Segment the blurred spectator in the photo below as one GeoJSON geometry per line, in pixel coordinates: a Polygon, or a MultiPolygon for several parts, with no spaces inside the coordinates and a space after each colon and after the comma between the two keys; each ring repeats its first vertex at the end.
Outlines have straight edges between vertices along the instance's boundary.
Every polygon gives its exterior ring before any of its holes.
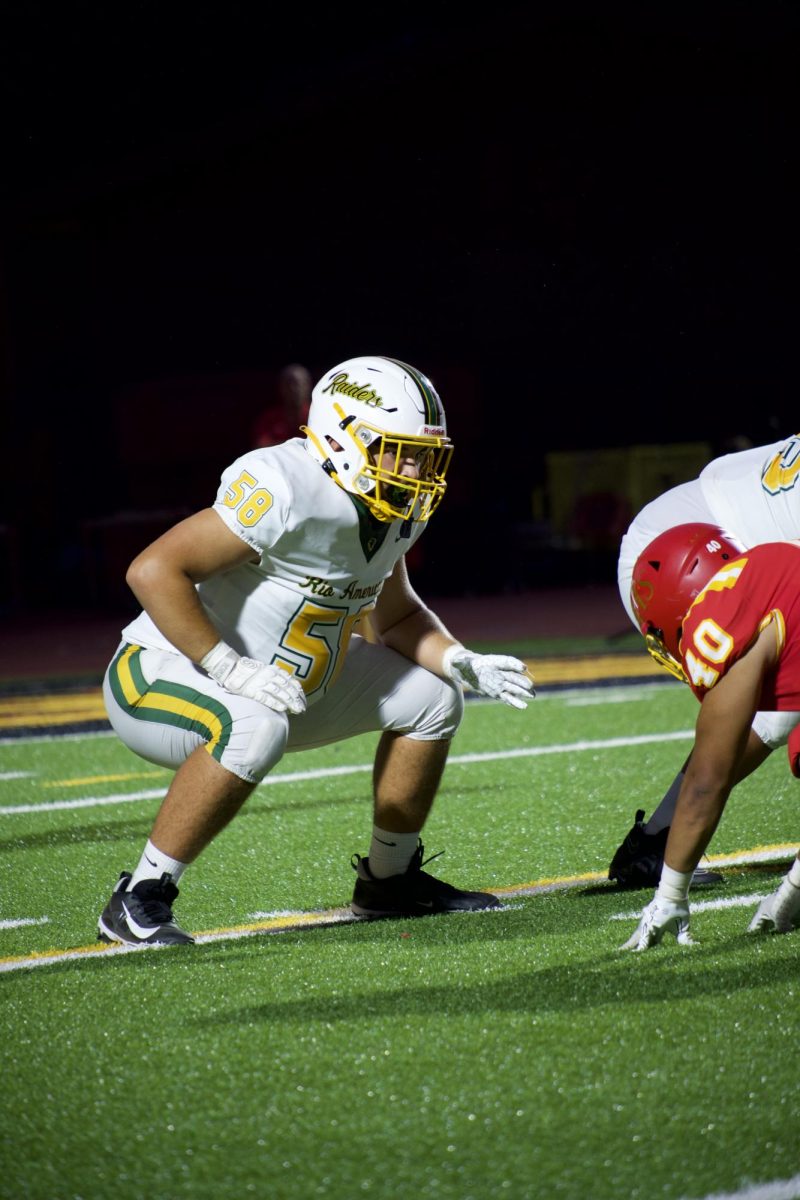
{"type": "Polygon", "coordinates": [[[290,363],[281,368],[277,377],[275,401],[263,411],[254,421],[251,434],[252,447],[275,445],[299,435],[299,427],[307,421],[313,383],[310,372],[302,364],[290,363]]]}
{"type": "Polygon", "coordinates": [[[750,437],[744,433],[735,433],[724,436],[719,444],[719,450],[715,457],[732,453],[736,453],[753,448],[754,443],[750,437]]]}

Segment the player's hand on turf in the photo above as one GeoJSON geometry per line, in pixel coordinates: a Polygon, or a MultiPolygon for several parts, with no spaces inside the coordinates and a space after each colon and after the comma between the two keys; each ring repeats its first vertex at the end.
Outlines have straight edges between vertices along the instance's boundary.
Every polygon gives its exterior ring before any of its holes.
{"type": "Polygon", "coordinates": [[[782,885],[778,890],[762,900],[748,927],[748,932],[783,933],[792,932],[795,926],[793,918],[800,906],[800,893],[797,889],[793,889],[797,896],[790,894],[781,895],[788,890],[782,885]]]}
{"type": "Polygon", "coordinates": [[[481,655],[459,647],[452,653],[445,653],[443,669],[448,678],[483,695],[498,699],[515,708],[524,709],[535,695],[534,682],[522,661],[514,657],[505,655],[481,655]]]}
{"type": "Polygon", "coordinates": [[[634,934],[623,945],[620,949],[642,951],[658,944],[667,932],[674,934],[679,944],[686,945],[694,944],[689,928],[689,911],[688,902],[678,903],[655,897],[644,909],[634,934]]]}
{"type": "Polygon", "coordinates": [[[251,698],[278,712],[289,712],[296,715],[306,711],[306,699],[298,679],[276,666],[265,664],[251,658],[240,656],[223,642],[219,642],[199,663],[213,679],[229,692],[251,698]]]}

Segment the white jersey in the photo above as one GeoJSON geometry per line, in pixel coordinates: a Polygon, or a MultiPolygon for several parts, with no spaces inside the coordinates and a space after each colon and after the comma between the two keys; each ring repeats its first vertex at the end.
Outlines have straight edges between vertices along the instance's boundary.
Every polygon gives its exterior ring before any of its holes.
{"type": "MultiPolygon", "coordinates": [[[[309,704],[323,695],[337,676],[356,621],[374,607],[386,578],[424,529],[424,523],[376,522],[363,504],[337,485],[307,452],[302,438],[295,438],[279,445],[255,449],[236,460],[223,474],[214,509],[227,526],[260,555],[259,561],[241,565],[196,586],[201,600],[222,639],[239,652],[260,661],[281,665],[299,677],[309,704]]],[[[145,612],[123,629],[123,636],[129,643],[177,652],[145,612]]]]}
{"type": "MultiPolygon", "coordinates": [[[[787,439],[720,457],[710,462],[695,479],[672,488],[643,507],[622,538],[617,568],[620,597],[635,628],[639,629],[630,598],[633,571],[639,556],[653,539],[674,526],[690,522],[699,522],[719,525],[748,547],[768,542],[800,539],[800,433],[787,439]]],[[[758,712],[753,721],[753,728],[764,743],[773,748],[785,743],[800,714],[758,712]]]]}
{"type": "Polygon", "coordinates": [[[772,541],[800,539],[800,433],[775,443],[719,457],[708,464],[696,479],[675,486],[644,506],[636,516],[621,540],[618,562],[618,583],[621,599],[634,626],[639,629],[629,600],[632,575],[638,557],[654,539],[668,529],[684,523],[697,522],[719,525],[748,547],[772,541]]]}
{"type": "Polygon", "coordinates": [[[712,461],[701,472],[699,478],[701,490],[715,523],[730,531],[748,548],[766,542],[793,540],[800,537],[800,433],[786,440],[723,456],[712,461]]]}

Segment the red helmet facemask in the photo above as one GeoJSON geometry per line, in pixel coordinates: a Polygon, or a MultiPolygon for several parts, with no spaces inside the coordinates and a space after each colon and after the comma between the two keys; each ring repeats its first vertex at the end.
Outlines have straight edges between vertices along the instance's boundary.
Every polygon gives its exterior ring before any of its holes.
{"type": "Polygon", "coordinates": [[[746,551],[743,546],[719,526],[701,523],[690,523],[673,527],[654,539],[639,556],[633,571],[631,590],[632,608],[648,650],[657,662],[682,681],[686,681],[686,675],[681,664],[679,648],[683,621],[693,602],[715,574],[728,562],[740,557],[746,551]]]}

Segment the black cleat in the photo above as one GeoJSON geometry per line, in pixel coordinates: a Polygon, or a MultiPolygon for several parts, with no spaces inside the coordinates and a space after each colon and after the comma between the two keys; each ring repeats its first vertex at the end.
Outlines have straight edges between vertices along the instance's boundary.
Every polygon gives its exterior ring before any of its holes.
{"type": "MultiPolygon", "coordinates": [[[[664,859],[664,853],[669,831],[669,825],[653,835],[645,832],[644,810],[637,810],[633,826],[615,853],[609,866],[608,877],[622,888],[633,889],[658,886],[664,859]]],[[[724,877],[719,873],[698,865],[692,876],[692,887],[721,883],[724,877]]]]}
{"type": "Polygon", "coordinates": [[[716,884],[724,882],[724,877],[721,873],[705,867],[698,865],[693,872],[691,884],[692,887],[705,886],[716,884]]]}
{"type": "Polygon", "coordinates": [[[350,907],[356,916],[369,919],[418,917],[438,913],[460,911],[474,911],[500,907],[498,898],[488,893],[463,891],[422,871],[424,848],[421,841],[405,873],[382,879],[375,879],[370,872],[368,858],[355,854],[351,864],[358,874],[350,907]]]}
{"type": "Polygon", "coordinates": [[[98,940],[136,946],[170,945],[191,943],[195,940],[175,923],[171,907],[179,892],[170,875],[164,872],[159,880],[142,880],[131,891],[127,890],[132,874],[123,871],[98,922],[98,940]]]}
{"type": "Polygon", "coordinates": [[[652,835],[645,833],[644,810],[637,810],[633,826],[615,853],[609,867],[608,878],[623,887],[634,888],[655,887],[659,882],[668,832],[668,827],[652,835]]]}

